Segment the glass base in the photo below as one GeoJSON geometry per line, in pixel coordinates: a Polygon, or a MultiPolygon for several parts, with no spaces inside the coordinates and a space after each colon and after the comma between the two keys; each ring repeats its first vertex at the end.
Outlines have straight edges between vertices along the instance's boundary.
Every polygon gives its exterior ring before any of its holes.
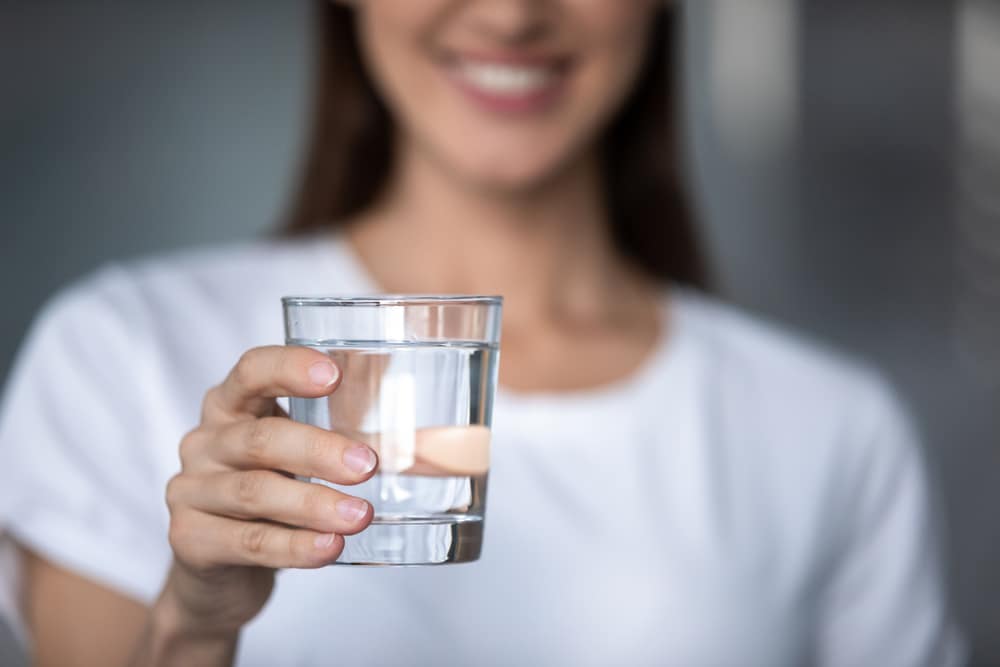
{"type": "Polygon", "coordinates": [[[483,522],[481,517],[461,516],[449,516],[445,518],[416,518],[397,519],[377,517],[368,528],[356,535],[345,537],[345,548],[334,565],[435,565],[476,561],[480,558],[483,536],[483,522]]]}

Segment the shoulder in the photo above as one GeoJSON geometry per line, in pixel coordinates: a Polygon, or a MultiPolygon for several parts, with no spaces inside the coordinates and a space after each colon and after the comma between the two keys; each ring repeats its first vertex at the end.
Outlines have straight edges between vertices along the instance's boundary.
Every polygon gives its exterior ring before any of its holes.
{"type": "MultiPolygon", "coordinates": [[[[0,431],[38,434],[40,426],[81,421],[75,414],[84,406],[88,425],[104,424],[109,432],[143,432],[157,442],[146,449],[167,452],[163,469],[171,469],[176,461],[173,444],[197,417],[201,398],[207,388],[222,379],[245,349],[284,341],[280,297],[313,284],[338,279],[336,268],[316,269],[323,261],[336,263],[336,252],[313,247],[308,239],[259,241],[173,252],[129,261],[108,263],[59,290],[39,311],[14,361],[0,406],[0,431]]],[[[73,442],[73,435],[59,435],[50,440],[73,442]]],[[[70,430],[82,431],[79,424],[70,430]]]]}
{"type": "Polygon", "coordinates": [[[336,265],[343,251],[332,238],[269,239],[170,252],[132,260],[107,263],[59,290],[46,302],[37,315],[15,364],[26,369],[39,368],[38,360],[48,356],[71,357],[76,364],[91,359],[110,376],[115,359],[133,375],[139,373],[150,388],[161,387],[172,381],[200,387],[221,377],[244,350],[261,345],[280,343],[284,339],[280,297],[295,293],[338,288],[349,280],[349,271],[336,265]]]}
{"type": "Polygon", "coordinates": [[[690,290],[682,290],[677,295],[678,311],[682,326],[697,338],[702,346],[733,372],[741,374],[748,380],[773,383],[790,383],[796,388],[803,389],[810,385],[828,390],[856,388],[860,385],[871,387],[878,374],[867,364],[832,347],[714,297],[690,290]]]}
{"type": "Polygon", "coordinates": [[[910,414],[889,379],[867,363],[712,298],[692,293],[683,293],[678,310],[689,348],[701,369],[699,399],[707,446],[716,450],[730,480],[741,480],[741,488],[753,490],[744,503],[751,508],[764,497],[778,518],[772,527],[776,535],[810,535],[809,543],[818,549],[813,554],[821,563],[842,546],[854,530],[891,510],[897,502],[910,502],[912,515],[931,520],[926,504],[927,471],[921,440],[910,414]]]}
{"type": "Polygon", "coordinates": [[[118,264],[114,267],[121,278],[128,281],[148,298],[168,301],[173,297],[188,297],[199,295],[215,299],[223,298],[227,301],[282,288],[322,262],[321,246],[328,244],[335,250],[338,246],[328,237],[309,236],[289,239],[268,238],[223,245],[205,246],[151,256],[118,264]]]}
{"type": "Polygon", "coordinates": [[[681,327],[702,353],[708,389],[721,410],[737,414],[748,434],[760,433],[765,440],[814,455],[825,449],[831,455],[865,459],[880,455],[904,456],[916,439],[908,413],[894,387],[881,371],[866,362],[717,299],[693,291],[681,290],[677,300],[681,327]]]}
{"type": "Polygon", "coordinates": [[[300,264],[312,255],[319,256],[321,246],[325,245],[338,250],[342,244],[341,239],[329,235],[311,234],[297,237],[266,237],[234,242],[199,246],[146,256],[121,264],[137,276],[153,279],[162,275],[173,278],[184,277],[200,280],[246,279],[249,274],[270,273],[289,264],[300,264]]]}
{"type": "Polygon", "coordinates": [[[684,288],[676,297],[678,317],[686,335],[694,337],[704,352],[713,359],[716,370],[732,381],[761,389],[766,388],[782,397],[807,398],[813,396],[886,400],[893,393],[884,375],[869,363],[826,344],[713,297],[684,288]]]}
{"type": "Polygon", "coordinates": [[[43,307],[38,318],[40,322],[88,319],[95,316],[102,320],[113,320],[130,327],[148,326],[153,329],[195,327],[229,319],[245,324],[244,320],[259,314],[263,305],[280,312],[279,298],[298,291],[308,292],[350,282],[351,271],[341,241],[331,236],[312,235],[295,238],[271,238],[179,250],[123,261],[108,262],[58,291],[43,307]]]}
{"type": "Polygon", "coordinates": [[[71,310],[109,301],[127,301],[130,293],[154,292],[166,282],[172,288],[185,284],[220,287],[229,284],[242,284],[263,279],[281,263],[304,251],[307,245],[299,240],[258,240],[220,245],[195,247],[139,257],[135,259],[107,262],[60,289],[47,303],[46,309],[71,310]]]}

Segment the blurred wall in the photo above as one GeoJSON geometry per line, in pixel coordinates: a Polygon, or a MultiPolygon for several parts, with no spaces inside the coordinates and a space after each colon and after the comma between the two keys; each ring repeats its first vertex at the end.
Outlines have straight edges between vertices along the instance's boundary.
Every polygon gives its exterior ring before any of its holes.
{"type": "MultiPolygon", "coordinates": [[[[724,291],[734,300],[879,364],[898,382],[928,435],[928,452],[945,496],[957,601],[982,665],[1000,664],[1000,523],[991,519],[1000,503],[1000,486],[992,482],[1000,462],[997,384],[961,365],[954,315],[962,288],[958,278],[953,151],[955,136],[956,34],[952,3],[875,0],[865,3],[777,0],[703,0],[688,3],[688,113],[692,174],[724,291]]],[[[5,3],[0,14],[0,273],[8,312],[0,322],[0,376],[4,373],[32,313],[50,291],[105,259],[260,233],[275,221],[292,178],[305,99],[307,51],[305,2],[165,3],[52,1],[5,3]]]]}
{"type": "Polygon", "coordinates": [[[272,226],[294,173],[306,92],[308,38],[305,2],[157,2],[47,0],[0,3],[0,279],[5,295],[5,315],[0,320],[0,378],[4,375],[32,313],[52,290],[107,259],[193,244],[250,236],[272,226]]]}

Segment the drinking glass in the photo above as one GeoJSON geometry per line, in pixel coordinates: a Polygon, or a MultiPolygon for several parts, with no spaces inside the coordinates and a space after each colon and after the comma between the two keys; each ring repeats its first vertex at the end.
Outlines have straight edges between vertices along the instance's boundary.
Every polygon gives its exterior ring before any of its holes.
{"type": "Polygon", "coordinates": [[[346,546],[336,563],[364,565],[412,565],[477,561],[482,547],[493,403],[497,380],[502,298],[494,296],[434,296],[322,297],[284,297],[283,304],[287,345],[307,346],[327,354],[343,374],[338,389],[327,398],[290,398],[290,417],[295,420],[328,429],[369,445],[378,453],[379,463],[375,476],[360,485],[343,487],[315,478],[307,479],[368,500],[374,507],[374,520],[363,532],[345,539],[346,546]]]}

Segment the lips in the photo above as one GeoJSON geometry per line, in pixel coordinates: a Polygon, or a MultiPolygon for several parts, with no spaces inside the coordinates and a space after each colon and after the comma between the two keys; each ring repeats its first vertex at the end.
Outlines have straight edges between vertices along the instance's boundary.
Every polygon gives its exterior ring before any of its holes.
{"type": "Polygon", "coordinates": [[[452,59],[448,65],[450,79],[466,97],[476,105],[489,111],[509,113],[525,113],[542,111],[550,106],[557,98],[564,86],[570,69],[565,59],[549,58],[531,58],[514,55],[495,56],[491,57],[462,55],[452,59]]]}

